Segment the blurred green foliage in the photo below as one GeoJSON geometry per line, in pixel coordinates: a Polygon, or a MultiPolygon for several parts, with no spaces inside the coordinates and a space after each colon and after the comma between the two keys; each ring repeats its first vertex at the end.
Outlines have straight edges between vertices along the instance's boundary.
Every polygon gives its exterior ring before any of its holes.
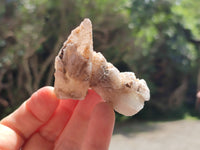
{"type": "MultiPolygon", "coordinates": [[[[44,0],[2,0],[0,3],[0,116],[1,118],[11,112],[17,107],[35,91],[39,88],[46,85],[53,85],[54,61],[55,56],[72,29],[79,25],[83,18],[89,17],[93,23],[93,27],[94,49],[103,53],[108,61],[112,62],[121,71],[134,71],[139,78],[144,78],[147,82],[151,91],[151,99],[145,106],[145,108],[135,117],[147,119],[151,118],[184,117],[186,113],[196,114],[195,107],[197,90],[200,90],[200,21],[199,1],[195,0],[101,0],[56,0],[52,1],[44,0]]],[[[121,121],[129,118],[116,114],[117,120],[121,121]]]]}

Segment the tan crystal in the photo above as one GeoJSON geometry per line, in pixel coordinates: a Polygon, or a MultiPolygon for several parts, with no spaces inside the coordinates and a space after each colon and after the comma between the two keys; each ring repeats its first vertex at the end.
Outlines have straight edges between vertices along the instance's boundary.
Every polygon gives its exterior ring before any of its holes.
{"type": "Polygon", "coordinates": [[[140,80],[136,78],[134,73],[130,72],[124,72],[120,73],[118,69],[108,62],[101,53],[97,53],[93,50],[92,29],[92,25],[90,19],[84,19],[80,26],[73,30],[67,40],[64,44],[55,60],[55,92],[58,98],[63,99],[68,99],[68,98],[81,100],[85,98],[89,87],[94,90],[106,101],[112,104],[113,108],[118,112],[127,116],[133,115],[142,109],[144,105],[144,101],[150,100],[150,92],[144,79],[140,80]]]}

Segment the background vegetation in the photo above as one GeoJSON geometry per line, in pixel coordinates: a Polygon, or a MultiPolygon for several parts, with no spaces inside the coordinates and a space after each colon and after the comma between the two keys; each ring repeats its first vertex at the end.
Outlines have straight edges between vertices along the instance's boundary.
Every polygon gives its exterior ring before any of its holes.
{"type": "MultiPolygon", "coordinates": [[[[186,114],[198,115],[198,109],[195,110],[196,98],[196,94],[200,89],[200,9],[199,11],[200,1],[196,0],[94,0],[56,0],[52,1],[44,0],[1,0],[0,3],[0,118],[11,112],[25,100],[35,91],[41,87],[47,85],[53,85],[54,59],[60,48],[72,29],[78,25],[86,17],[90,18],[93,22],[94,42],[94,49],[103,53],[105,57],[122,71],[134,71],[137,76],[146,80],[151,90],[151,99],[140,113],[136,117],[146,119],[176,117],[182,117],[186,114]]],[[[127,119],[117,114],[117,120],[127,119]]]]}

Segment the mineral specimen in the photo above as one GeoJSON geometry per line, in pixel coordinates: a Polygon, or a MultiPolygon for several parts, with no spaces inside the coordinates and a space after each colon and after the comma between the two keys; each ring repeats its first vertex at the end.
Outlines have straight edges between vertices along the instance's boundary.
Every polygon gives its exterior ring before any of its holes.
{"type": "Polygon", "coordinates": [[[86,95],[89,87],[97,92],[105,101],[110,103],[116,111],[126,116],[130,116],[135,114],[143,108],[144,102],[150,100],[150,91],[145,81],[137,79],[134,73],[130,72],[119,72],[119,70],[110,63],[106,61],[104,57],[101,53],[93,51],[92,26],[90,19],[85,19],[76,29],[74,29],[71,33],[67,40],[64,44],[55,60],[55,82],[54,86],[57,97],[61,99],[69,99],[67,98],[83,100],[86,95]]]}

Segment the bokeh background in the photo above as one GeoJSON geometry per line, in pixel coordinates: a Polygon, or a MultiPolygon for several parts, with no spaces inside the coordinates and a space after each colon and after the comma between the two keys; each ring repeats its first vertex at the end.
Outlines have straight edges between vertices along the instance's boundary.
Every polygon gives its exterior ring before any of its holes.
{"type": "MultiPolygon", "coordinates": [[[[144,109],[139,113],[132,117],[126,117],[116,114],[116,134],[123,133],[117,129],[127,129],[135,132],[146,131],[145,129],[154,125],[146,125],[160,122],[168,123],[173,120],[187,122],[194,121],[199,124],[200,100],[197,96],[200,87],[200,1],[196,0],[51,0],[1,0],[0,3],[0,119],[13,111],[35,91],[41,87],[48,85],[53,85],[54,79],[54,59],[56,55],[72,29],[79,25],[84,18],[90,18],[93,24],[94,49],[100,52],[121,71],[133,71],[138,77],[146,80],[151,91],[151,100],[147,102],[144,109]],[[138,129],[137,126],[145,126],[138,129]],[[136,128],[132,128],[135,124],[136,128]]],[[[124,135],[129,132],[123,132],[124,135]]]]}

